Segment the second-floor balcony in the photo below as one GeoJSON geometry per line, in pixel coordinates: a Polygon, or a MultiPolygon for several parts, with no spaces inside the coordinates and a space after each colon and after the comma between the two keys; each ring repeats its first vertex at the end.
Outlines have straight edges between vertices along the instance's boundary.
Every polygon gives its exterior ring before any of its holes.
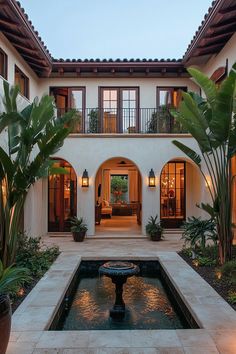
{"type": "MultiPolygon", "coordinates": [[[[112,109],[88,108],[77,112],[79,120],[74,129],[73,133],[84,134],[176,134],[187,133],[176,120],[172,116],[169,109],[165,107],[160,107],[158,108],[140,108],[136,109],[132,108],[112,109]]],[[[58,109],[58,115],[61,116],[68,110],[66,109],[58,109]]]]}

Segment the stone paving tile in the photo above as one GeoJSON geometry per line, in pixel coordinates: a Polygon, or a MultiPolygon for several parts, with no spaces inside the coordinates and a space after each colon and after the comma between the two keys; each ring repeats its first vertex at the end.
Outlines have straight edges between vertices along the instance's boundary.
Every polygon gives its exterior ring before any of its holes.
{"type": "Polygon", "coordinates": [[[170,347],[168,348],[156,348],[156,353],[159,354],[184,354],[184,353],[183,349],[179,348],[173,348],[175,347],[171,348],[170,347]]]}
{"type": "Polygon", "coordinates": [[[209,333],[215,342],[217,347],[217,348],[221,354],[235,354],[236,352],[236,329],[232,329],[230,330],[226,330],[228,331],[223,330],[209,331],[209,333]]]}
{"type": "Polygon", "coordinates": [[[36,343],[36,348],[87,348],[89,343],[89,335],[90,337],[89,331],[45,331],[40,338],[37,344],[36,343]]]}
{"type": "Polygon", "coordinates": [[[22,332],[11,331],[10,336],[10,337],[9,341],[12,342],[16,342],[19,337],[20,336],[22,332]]]}
{"type": "Polygon", "coordinates": [[[90,349],[86,348],[81,348],[79,349],[64,349],[62,353],[63,354],[99,354],[99,349],[89,348],[90,349]]]}
{"type": "MultiPolygon", "coordinates": [[[[219,354],[219,351],[216,349],[212,347],[184,347],[184,353],[187,354],[219,354]]],[[[227,353],[223,353],[221,354],[225,354],[227,353]]]]}
{"type": "Polygon", "coordinates": [[[98,354],[159,354],[159,352],[154,348],[102,348],[98,349],[98,354]]]}
{"type": "Polygon", "coordinates": [[[160,347],[158,348],[165,347],[181,347],[181,344],[179,339],[175,330],[142,330],[141,332],[137,330],[133,330],[135,331],[131,331],[130,338],[130,342],[129,346],[132,347],[160,347]]]}
{"type": "Polygon", "coordinates": [[[182,330],[176,330],[176,332],[180,341],[184,348],[185,347],[194,347],[198,348],[203,347],[212,347],[216,349],[216,347],[212,338],[204,329],[188,329],[182,330]]]}
{"type": "Polygon", "coordinates": [[[24,314],[16,315],[14,313],[13,317],[12,330],[15,331],[39,331],[43,330],[47,327],[49,320],[52,316],[55,311],[55,306],[50,306],[52,307],[32,307],[27,309],[24,314]]]}
{"type": "Polygon", "coordinates": [[[26,342],[27,343],[34,343],[36,344],[39,340],[43,333],[43,331],[27,331],[25,332],[21,332],[20,335],[17,340],[18,343],[26,342]]]}
{"type": "Polygon", "coordinates": [[[202,324],[202,326],[206,329],[212,330],[217,329],[236,329],[236,313],[226,302],[220,306],[216,304],[206,304],[208,305],[201,304],[197,305],[195,304],[191,304],[191,307],[196,314],[197,314],[197,317],[202,324]]]}
{"type": "Polygon", "coordinates": [[[6,354],[32,354],[34,350],[34,346],[30,343],[24,343],[10,342],[8,346],[6,354]]]}
{"type": "Polygon", "coordinates": [[[132,346],[131,341],[131,331],[127,330],[125,331],[119,330],[115,331],[115,334],[113,335],[108,331],[104,330],[100,330],[98,331],[89,331],[89,341],[88,346],[89,348],[106,347],[115,347],[113,348],[120,347],[128,347],[132,346]]]}
{"type": "MultiPolygon", "coordinates": [[[[63,354],[63,349],[59,349],[53,348],[55,349],[35,349],[33,352],[33,354],[63,354]]],[[[78,354],[78,351],[77,352],[78,354]]]]}

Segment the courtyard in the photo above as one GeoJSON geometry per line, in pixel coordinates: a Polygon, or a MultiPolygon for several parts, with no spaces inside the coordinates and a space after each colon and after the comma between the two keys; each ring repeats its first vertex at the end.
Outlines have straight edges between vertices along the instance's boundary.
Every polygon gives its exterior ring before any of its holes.
{"type": "Polygon", "coordinates": [[[181,354],[208,354],[215,353],[234,354],[236,350],[236,313],[195,271],[190,268],[176,252],[180,250],[181,244],[178,236],[165,236],[165,241],[154,243],[147,239],[141,240],[134,240],[107,239],[88,239],[81,243],[75,244],[70,236],[66,237],[47,237],[46,242],[49,246],[55,243],[60,245],[61,254],[48,271],[14,313],[8,354],[95,354],[181,354]],[[48,331],[53,315],[56,311],[63,296],[81,260],[100,260],[108,260],[116,259],[123,260],[153,260],[158,259],[176,288],[185,304],[190,310],[199,325],[200,329],[168,330],[142,330],[106,331],[102,330],[96,331],[48,331]]]}
{"type": "Polygon", "coordinates": [[[135,5],[127,0],[112,1],[20,0],[0,0],[0,354],[236,354],[236,62],[236,0],[207,0],[171,2],[171,6],[160,0],[136,1],[135,5]],[[40,36],[41,32],[52,48],[52,54],[40,36]]]}

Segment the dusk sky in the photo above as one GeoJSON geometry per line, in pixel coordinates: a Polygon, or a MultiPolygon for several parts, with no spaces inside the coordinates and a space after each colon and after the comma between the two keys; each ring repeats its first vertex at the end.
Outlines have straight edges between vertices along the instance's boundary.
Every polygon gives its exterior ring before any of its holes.
{"type": "Polygon", "coordinates": [[[211,0],[20,0],[21,4],[24,9],[54,58],[114,58],[181,58],[201,22],[211,3],[211,0]]]}

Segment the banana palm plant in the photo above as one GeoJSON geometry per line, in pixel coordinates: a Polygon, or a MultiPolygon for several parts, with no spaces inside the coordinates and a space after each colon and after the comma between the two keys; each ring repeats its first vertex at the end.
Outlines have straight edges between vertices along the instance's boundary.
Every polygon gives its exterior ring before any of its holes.
{"type": "Polygon", "coordinates": [[[205,94],[206,100],[195,93],[187,93],[183,92],[183,100],[180,105],[179,111],[172,112],[173,115],[192,136],[197,142],[200,150],[199,154],[182,143],[176,140],[172,143],[185,153],[198,167],[208,187],[212,201],[212,205],[202,203],[201,207],[216,219],[217,228],[219,243],[219,257],[222,264],[232,258],[232,248],[231,205],[231,167],[230,169],[231,158],[236,154],[236,118],[235,114],[236,80],[236,63],[230,72],[228,77],[218,86],[200,71],[194,68],[188,68],[190,74],[205,94]],[[208,174],[212,180],[209,184],[208,174]]]}
{"type": "Polygon", "coordinates": [[[26,268],[20,267],[10,266],[4,269],[3,264],[0,259],[0,296],[3,295],[10,294],[14,294],[18,291],[20,286],[22,286],[25,282],[29,282],[30,278],[29,274],[29,270],[26,268]]]}
{"type": "Polygon", "coordinates": [[[14,261],[16,252],[17,236],[19,229],[19,225],[25,200],[30,187],[39,179],[46,176],[50,173],[62,173],[62,171],[52,169],[54,161],[49,157],[57,152],[59,148],[63,145],[64,140],[73,129],[74,125],[78,122],[75,111],[71,111],[59,118],[55,117],[55,108],[53,98],[49,96],[43,96],[41,100],[36,99],[30,104],[20,111],[17,106],[17,97],[20,89],[16,86],[11,88],[7,82],[4,82],[4,94],[3,103],[6,111],[0,114],[0,133],[4,138],[6,135],[6,146],[0,147],[0,254],[4,267],[11,265],[14,261]]]}

